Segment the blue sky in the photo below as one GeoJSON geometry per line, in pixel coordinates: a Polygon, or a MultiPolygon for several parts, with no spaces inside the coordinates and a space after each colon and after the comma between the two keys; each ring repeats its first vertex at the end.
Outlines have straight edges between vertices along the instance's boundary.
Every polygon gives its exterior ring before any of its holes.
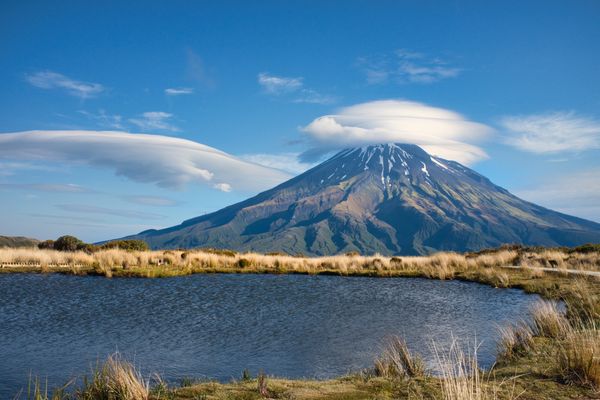
{"type": "Polygon", "coordinates": [[[392,1],[128,2],[81,2],[4,1],[0,7],[0,234],[53,238],[69,232],[89,241],[112,238],[155,227],[165,227],[242,200],[302,170],[337,148],[387,140],[411,142],[448,158],[455,158],[529,201],[600,222],[600,3],[594,1],[469,2],[465,1],[392,1]]]}

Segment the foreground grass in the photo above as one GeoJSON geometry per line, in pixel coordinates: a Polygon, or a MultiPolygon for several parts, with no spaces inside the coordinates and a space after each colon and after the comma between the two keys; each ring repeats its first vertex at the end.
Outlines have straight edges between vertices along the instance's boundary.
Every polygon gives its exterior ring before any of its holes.
{"type": "MultiPolygon", "coordinates": [[[[371,369],[353,375],[325,381],[281,379],[261,376],[227,383],[186,381],[181,387],[169,387],[159,380],[145,379],[126,361],[114,358],[98,369],[79,386],[69,392],[58,390],[53,398],[39,388],[30,392],[26,399],[84,400],[183,399],[433,399],[479,400],[496,399],[600,399],[600,281],[592,277],[576,277],[561,272],[561,267],[555,264],[556,272],[547,273],[528,268],[504,269],[504,265],[526,264],[532,260],[543,260],[544,251],[536,253],[535,257],[518,250],[504,249],[492,253],[470,254],[440,253],[427,257],[338,256],[314,258],[207,251],[130,252],[111,250],[91,254],[81,253],[62,253],[45,250],[0,250],[0,263],[4,263],[3,271],[57,271],[76,274],[97,274],[106,276],[161,277],[203,273],[278,273],[331,274],[349,276],[416,277],[438,279],[459,279],[483,283],[501,288],[516,287],[531,293],[537,293],[548,299],[560,299],[566,303],[566,312],[561,311],[553,302],[542,302],[533,309],[531,322],[515,321],[513,325],[502,328],[502,339],[499,344],[497,364],[490,371],[482,371],[477,367],[475,355],[464,354],[455,347],[448,349],[437,349],[439,375],[432,375],[425,367],[418,355],[410,352],[401,338],[391,338],[386,351],[371,369]],[[134,387],[137,394],[131,394],[122,388],[116,391],[109,388],[118,386],[123,382],[134,387]]],[[[579,269],[598,270],[598,252],[589,254],[568,254],[571,269],[577,261],[579,269]]]]}
{"type": "MultiPolygon", "coordinates": [[[[391,399],[479,400],[522,399],[526,400],[543,399],[585,399],[600,398],[594,386],[589,384],[565,383],[553,353],[557,348],[548,338],[535,338],[535,349],[513,362],[499,364],[489,371],[483,371],[478,368],[475,355],[465,354],[455,345],[448,351],[439,348],[437,369],[442,373],[435,376],[424,370],[409,376],[405,370],[383,376],[379,375],[375,368],[352,375],[329,380],[296,380],[262,376],[245,378],[227,383],[208,381],[182,380],[180,385],[169,386],[155,376],[144,377],[128,362],[113,354],[104,365],[99,366],[78,386],[74,383],[51,394],[47,390],[33,384],[28,393],[15,398],[31,400],[220,400],[285,399],[304,400],[325,399],[330,400],[391,399]]],[[[397,347],[394,351],[405,352],[397,347]]],[[[410,364],[416,361],[403,360],[410,364]]]]}

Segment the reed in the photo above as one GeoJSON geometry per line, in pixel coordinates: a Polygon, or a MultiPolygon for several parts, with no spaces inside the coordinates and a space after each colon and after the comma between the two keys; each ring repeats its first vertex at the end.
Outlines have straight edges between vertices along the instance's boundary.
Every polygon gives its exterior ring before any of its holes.
{"type": "Polygon", "coordinates": [[[570,330],[571,327],[565,315],[558,307],[557,302],[545,300],[541,300],[532,307],[531,312],[532,325],[531,329],[534,336],[537,336],[551,338],[564,338],[570,330]]]}
{"type": "Polygon", "coordinates": [[[532,351],[535,345],[533,332],[530,326],[524,322],[504,326],[499,328],[500,338],[497,345],[498,349],[498,360],[503,361],[513,361],[519,357],[526,355],[532,351]]]}
{"type": "Polygon", "coordinates": [[[570,330],[564,339],[559,342],[558,349],[556,353],[556,366],[559,376],[567,383],[589,385],[597,389],[600,388],[600,330],[595,326],[586,328],[581,330],[575,329],[570,330]]]}
{"type": "Polygon", "coordinates": [[[392,377],[408,377],[412,378],[426,376],[426,371],[425,364],[421,356],[413,353],[409,350],[405,340],[399,336],[393,336],[388,339],[384,350],[382,356],[375,360],[375,371],[376,375],[388,378],[392,377]]]}
{"type": "Polygon", "coordinates": [[[150,385],[148,380],[144,380],[139,371],[129,362],[124,360],[117,352],[109,357],[101,366],[96,368],[92,373],[91,379],[85,378],[82,387],[75,392],[74,397],[77,400],[148,400],[150,397],[150,385]]]}
{"type": "Polygon", "coordinates": [[[454,340],[448,351],[441,351],[434,344],[438,370],[440,371],[441,379],[442,392],[444,400],[489,400],[504,399],[511,400],[520,397],[515,394],[515,386],[506,387],[514,378],[498,382],[490,373],[486,373],[479,368],[477,357],[477,346],[472,353],[465,353],[458,344],[458,341],[454,340]]]}

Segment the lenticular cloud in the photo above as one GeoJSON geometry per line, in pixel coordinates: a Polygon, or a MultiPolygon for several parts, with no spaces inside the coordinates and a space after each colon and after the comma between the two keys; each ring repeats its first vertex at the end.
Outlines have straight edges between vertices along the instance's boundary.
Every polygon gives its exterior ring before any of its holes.
{"type": "Polygon", "coordinates": [[[326,115],[318,118],[302,129],[310,138],[311,148],[302,155],[305,160],[313,159],[335,149],[381,143],[406,143],[418,145],[431,154],[444,158],[458,161],[465,164],[471,164],[488,157],[482,149],[470,143],[479,141],[491,134],[492,129],[485,125],[470,121],[456,112],[415,102],[395,100],[383,100],[359,104],[341,109],[338,114],[326,115]]]}
{"type": "Polygon", "coordinates": [[[0,134],[0,158],[34,161],[47,161],[77,163],[98,167],[114,169],[115,173],[136,181],[156,184],[162,187],[179,188],[191,183],[202,183],[223,191],[237,190],[252,191],[267,189],[290,178],[288,174],[281,171],[242,160],[216,149],[190,140],[158,135],[105,131],[28,131],[23,132],[0,134]]]}

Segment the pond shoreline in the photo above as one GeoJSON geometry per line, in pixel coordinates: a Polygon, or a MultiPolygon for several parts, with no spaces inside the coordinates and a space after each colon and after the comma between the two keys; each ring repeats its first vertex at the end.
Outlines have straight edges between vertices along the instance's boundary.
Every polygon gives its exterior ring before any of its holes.
{"type": "MultiPolygon", "coordinates": [[[[320,259],[315,269],[305,262],[305,268],[298,268],[298,264],[287,264],[276,259],[302,263],[305,259],[270,255],[264,266],[240,262],[248,255],[219,256],[211,261],[227,259],[226,267],[204,263],[184,265],[180,264],[135,266],[119,263],[79,267],[73,264],[67,267],[36,266],[1,268],[0,273],[52,273],[117,277],[170,277],[200,274],[252,274],[329,275],[351,277],[388,277],[456,280],[483,284],[498,288],[514,288],[549,299],[562,300],[566,305],[566,316],[572,326],[570,335],[575,336],[595,331],[596,321],[600,321],[600,281],[594,276],[577,276],[559,269],[517,268],[500,264],[498,259],[514,261],[518,255],[508,253],[499,258],[465,257],[457,254],[455,258],[429,257],[426,262],[416,262],[409,257],[393,262],[393,258],[351,256],[343,259],[354,264],[336,264],[329,259],[320,259]],[[587,321],[584,325],[577,321],[587,321]]],[[[489,385],[500,384],[507,380],[524,392],[519,399],[538,399],[540,395],[563,399],[595,396],[597,387],[593,380],[571,380],[563,375],[556,364],[555,355],[566,345],[565,338],[540,336],[536,334],[532,337],[529,349],[517,352],[516,358],[501,360],[490,371],[489,385]]],[[[269,378],[270,394],[283,393],[303,398],[299,393],[313,393],[313,398],[339,399],[352,398],[357,399],[368,398],[387,393],[384,397],[401,393],[429,398],[440,398],[444,381],[434,377],[418,377],[400,380],[360,374],[329,380],[283,379],[269,378]]],[[[190,381],[183,388],[169,387],[170,398],[185,399],[200,396],[207,399],[229,397],[234,399],[263,398],[259,393],[258,382],[255,378],[227,383],[190,381]]],[[[599,267],[593,263],[580,269],[592,272],[599,267]]],[[[594,342],[584,345],[600,347],[600,334],[594,342]]],[[[503,394],[497,398],[515,398],[501,390],[503,394]]],[[[183,252],[174,255],[181,260],[183,252]]]]}

